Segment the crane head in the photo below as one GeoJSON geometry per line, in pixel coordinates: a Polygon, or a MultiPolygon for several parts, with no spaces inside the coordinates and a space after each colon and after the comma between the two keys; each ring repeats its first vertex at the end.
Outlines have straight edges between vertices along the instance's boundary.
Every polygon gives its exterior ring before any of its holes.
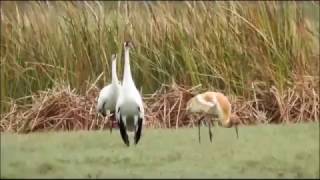
{"type": "Polygon", "coordinates": [[[226,128],[230,128],[236,126],[240,124],[239,120],[231,116],[230,121],[229,119],[228,123],[221,124],[223,123],[220,121],[218,121],[218,125],[221,126],[225,127],[226,128]]]}
{"type": "Polygon", "coordinates": [[[117,54],[112,54],[111,59],[113,61],[117,59],[117,54]]]}
{"type": "Polygon", "coordinates": [[[124,43],[124,47],[127,48],[134,48],[133,43],[130,41],[125,41],[124,43]]]}
{"type": "Polygon", "coordinates": [[[236,134],[237,138],[239,138],[238,127],[239,123],[240,125],[240,120],[238,116],[236,115],[232,115],[229,122],[230,123],[222,124],[221,121],[218,121],[218,125],[221,126],[226,127],[224,128],[229,128],[234,127],[235,129],[236,134]]]}

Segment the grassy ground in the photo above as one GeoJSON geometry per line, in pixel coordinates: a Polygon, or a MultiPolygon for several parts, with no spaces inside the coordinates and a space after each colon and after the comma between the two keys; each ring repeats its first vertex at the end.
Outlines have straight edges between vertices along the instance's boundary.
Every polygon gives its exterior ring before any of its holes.
{"type": "Polygon", "coordinates": [[[110,136],[109,131],[83,132],[37,133],[26,135],[9,134],[5,133],[1,134],[1,178],[11,178],[15,177],[34,178],[38,177],[49,178],[82,178],[131,177],[136,178],[141,177],[166,178],[170,177],[175,178],[226,178],[230,177],[245,178],[279,177],[294,178],[319,178],[319,123],[307,123],[309,124],[289,125],[285,126],[279,125],[264,125],[245,127],[241,127],[239,133],[240,139],[236,139],[234,129],[214,128],[214,142],[210,144],[207,134],[207,128],[202,128],[202,144],[197,143],[197,128],[189,129],[169,130],[159,129],[146,129],[139,145],[128,148],[122,143],[118,131],[114,131],[110,136]]]}

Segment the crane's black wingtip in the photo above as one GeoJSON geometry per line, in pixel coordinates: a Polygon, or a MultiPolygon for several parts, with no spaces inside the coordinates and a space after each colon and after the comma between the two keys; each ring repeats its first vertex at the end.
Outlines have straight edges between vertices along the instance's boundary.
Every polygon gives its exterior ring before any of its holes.
{"type": "Polygon", "coordinates": [[[141,136],[141,134],[143,124],[143,120],[144,119],[140,118],[138,120],[138,127],[135,133],[135,138],[134,136],[135,142],[136,145],[139,141],[141,136]]]}
{"type": "Polygon", "coordinates": [[[124,143],[128,146],[130,145],[128,135],[126,131],[126,128],[122,121],[121,116],[120,117],[120,121],[119,119],[118,124],[121,136],[124,143]]]}

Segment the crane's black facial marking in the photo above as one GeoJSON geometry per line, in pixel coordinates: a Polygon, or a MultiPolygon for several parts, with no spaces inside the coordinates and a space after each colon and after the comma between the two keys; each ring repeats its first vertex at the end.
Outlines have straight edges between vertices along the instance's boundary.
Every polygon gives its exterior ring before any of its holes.
{"type": "Polygon", "coordinates": [[[137,107],[139,112],[141,112],[139,105],[138,107],[137,107]]]}
{"type": "Polygon", "coordinates": [[[120,108],[119,107],[117,112],[119,113],[120,112],[120,108]]]}
{"type": "MultiPolygon", "coordinates": [[[[122,120],[121,114],[120,116],[120,121],[118,121],[118,124],[120,131],[121,136],[124,143],[128,146],[129,146],[129,140],[128,135],[126,131],[126,128],[122,120]]],[[[120,109],[119,107],[119,109],[118,112],[120,109]]]]}
{"type": "Polygon", "coordinates": [[[143,122],[142,124],[143,120],[144,119],[140,118],[138,120],[138,127],[135,133],[134,140],[135,140],[135,144],[137,144],[139,142],[141,135],[142,128],[143,122]]]}

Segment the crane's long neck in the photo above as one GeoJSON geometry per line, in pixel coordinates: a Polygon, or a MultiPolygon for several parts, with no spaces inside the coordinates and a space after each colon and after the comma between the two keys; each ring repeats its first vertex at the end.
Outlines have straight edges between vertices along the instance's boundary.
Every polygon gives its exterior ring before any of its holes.
{"type": "Polygon", "coordinates": [[[222,124],[223,127],[228,128],[232,127],[233,126],[230,115],[231,115],[231,111],[229,110],[230,111],[225,111],[221,113],[221,118],[223,119],[222,124]]]}
{"type": "Polygon", "coordinates": [[[124,70],[123,85],[134,85],[132,78],[131,70],[130,65],[129,54],[129,50],[127,47],[125,50],[125,61],[124,70]]]}
{"type": "Polygon", "coordinates": [[[112,83],[118,83],[118,80],[116,70],[116,60],[114,60],[116,59],[112,60],[112,83]]]}

